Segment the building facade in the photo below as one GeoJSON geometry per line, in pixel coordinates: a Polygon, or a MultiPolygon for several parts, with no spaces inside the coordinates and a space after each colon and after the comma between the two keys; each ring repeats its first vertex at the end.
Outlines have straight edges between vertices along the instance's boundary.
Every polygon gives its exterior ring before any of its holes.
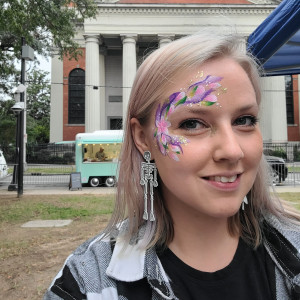
{"type": "MultiPolygon", "coordinates": [[[[123,0],[118,1],[108,0],[104,1],[96,1],[98,6],[98,14],[96,18],[87,20],[78,27],[76,39],[80,45],[83,54],[77,61],[66,58],[62,61],[54,55],[52,62],[50,142],[74,140],[77,133],[88,132],[103,129],[121,129],[126,111],[132,84],[138,67],[146,54],[177,38],[200,31],[204,27],[208,27],[212,30],[236,31],[247,38],[278,4],[277,0],[217,0],[213,1],[197,0],[182,1],[176,0],[139,0],[135,1],[123,0]]],[[[261,117],[261,123],[264,141],[285,142],[289,139],[299,140],[299,125],[291,124],[292,130],[288,130],[286,108],[286,79],[281,76],[272,78],[263,78],[263,104],[265,108],[261,117]]],[[[299,123],[299,106],[293,105],[294,123],[299,123]]],[[[298,85],[298,81],[294,79],[291,84],[298,85]]]]}

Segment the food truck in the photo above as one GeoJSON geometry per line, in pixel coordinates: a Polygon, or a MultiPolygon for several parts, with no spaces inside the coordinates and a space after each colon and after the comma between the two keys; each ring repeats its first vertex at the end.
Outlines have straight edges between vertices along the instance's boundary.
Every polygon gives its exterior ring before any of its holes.
{"type": "Polygon", "coordinates": [[[101,130],[90,133],[80,133],[76,135],[75,145],[76,149],[75,148],[76,171],[81,173],[81,180],[82,184],[88,184],[93,187],[96,187],[104,184],[109,187],[116,185],[117,178],[119,159],[119,155],[123,140],[123,130],[101,130]]]}

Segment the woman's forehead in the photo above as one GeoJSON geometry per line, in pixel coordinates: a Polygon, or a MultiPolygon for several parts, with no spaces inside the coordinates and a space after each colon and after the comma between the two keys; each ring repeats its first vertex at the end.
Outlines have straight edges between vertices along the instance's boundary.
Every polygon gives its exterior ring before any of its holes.
{"type": "Polygon", "coordinates": [[[233,85],[237,82],[242,78],[245,84],[247,84],[254,88],[250,80],[248,75],[241,65],[231,58],[227,57],[222,58],[218,58],[208,61],[201,65],[197,67],[182,70],[182,72],[178,72],[172,79],[167,82],[160,98],[158,102],[163,102],[168,100],[172,94],[182,92],[187,92],[193,85],[197,84],[203,88],[211,83],[209,79],[215,80],[216,78],[220,78],[219,83],[222,87],[216,92],[220,94],[226,92],[228,88],[228,86],[233,85]],[[200,82],[206,80],[203,84],[200,82]]]}

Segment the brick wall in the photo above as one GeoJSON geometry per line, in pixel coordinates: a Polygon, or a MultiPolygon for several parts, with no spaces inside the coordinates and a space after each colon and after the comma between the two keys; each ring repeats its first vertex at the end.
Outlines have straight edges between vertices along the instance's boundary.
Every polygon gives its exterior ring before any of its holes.
{"type": "Polygon", "coordinates": [[[66,141],[75,140],[75,137],[77,133],[81,133],[85,132],[85,126],[83,125],[77,125],[68,124],[68,78],[71,71],[76,68],[80,68],[84,70],[85,70],[85,48],[80,49],[82,50],[83,55],[79,57],[77,61],[73,59],[71,60],[70,60],[66,57],[64,57],[63,62],[63,85],[64,83],[63,90],[63,140],[66,141]]]}

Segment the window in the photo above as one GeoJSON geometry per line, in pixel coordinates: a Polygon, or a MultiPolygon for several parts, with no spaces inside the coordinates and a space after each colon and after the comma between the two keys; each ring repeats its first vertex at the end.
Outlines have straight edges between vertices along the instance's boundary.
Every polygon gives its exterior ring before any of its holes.
{"type": "Polygon", "coordinates": [[[122,102],[122,96],[109,96],[109,102],[122,102]]]}
{"type": "Polygon", "coordinates": [[[78,68],[71,71],[69,75],[69,85],[68,118],[68,124],[85,124],[85,71],[78,68]]]}
{"type": "Polygon", "coordinates": [[[122,118],[109,118],[109,129],[112,130],[118,130],[122,129],[122,118]]]}
{"type": "Polygon", "coordinates": [[[97,143],[95,144],[83,144],[82,147],[83,162],[87,163],[100,162],[117,162],[118,160],[119,155],[121,147],[121,143],[97,143]]]}
{"type": "Polygon", "coordinates": [[[286,76],[285,77],[285,84],[286,102],[287,119],[287,123],[291,125],[294,124],[294,110],[293,87],[293,77],[290,75],[286,76]]]}

